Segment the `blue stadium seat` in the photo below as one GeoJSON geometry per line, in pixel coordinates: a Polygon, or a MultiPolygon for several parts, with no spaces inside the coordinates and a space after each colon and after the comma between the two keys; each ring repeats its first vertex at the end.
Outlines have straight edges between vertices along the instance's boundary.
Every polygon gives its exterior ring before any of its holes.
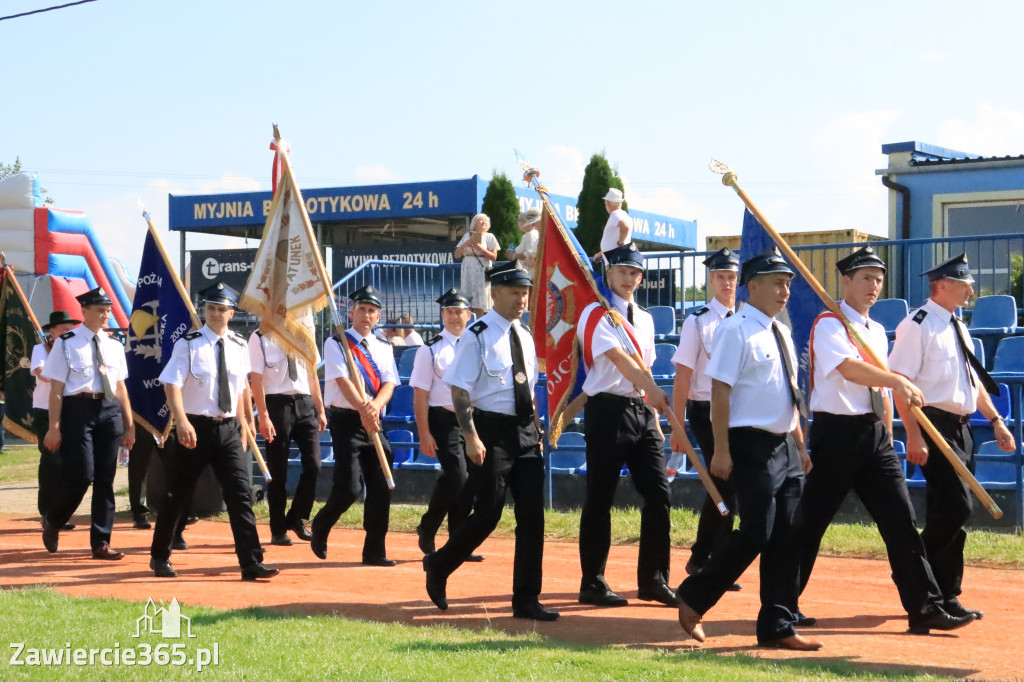
{"type": "Polygon", "coordinates": [[[652,315],[654,324],[655,337],[657,341],[664,341],[667,337],[675,334],[675,310],[670,306],[653,306],[647,310],[652,315]]]}
{"type": "MultiPolygon", "coordinates": [[[[1010,389],[1008,385],[1004,383],[998,383],[1000,391],[999,395],[990,395],[997,412],[1004,420],[1009,421],[1011,417],[1011,406],[1010,389]]],[[[970,424],[973,426],[988,426],[990,423],[989,419],[983,416],[979,408],[970,418],[970,424]]]]}
{"type": "Polygon", "coordinates": [[[653,375],[656,380],[669,379],[673,377],[675,372],[673,364],[671,360],[677,349],[676,344],[662,343],[655,343],[655,359],[651,369],[653,375]]]}
{"type": "Polygon", "coordinates": [[[1015,487],[1016,481],[1016,467],[1020,465],[1016,453],[1003,452],[996,441],[986,441],[979,446],[978,457],[975,462],[975,478],[987,489],[1011,489],[1015,487]]]}
{"type": "Polygon", "coordinates": [[[407,384],[411,376],[416,353],[419,346],[411,346],[404,349],[399,357],[397,362],[399,377],[403,384],[407,384]]]}
{"type": "Polygon", "coordinates": [[[388,430],[386,435],[391,444],[394,456],[394,468],[398,468],[408,462],[413,460],[415,449],[411,447],[402,447],[403,442],[409,444],[416,442],[411,431],[404,429],[388,430]]]}
{"type": "Polygon", "coordinates": [[[973,351],[975,355],[984,367],[988,368],[986,361],[986,354],[985,347],[981,339],[976,337],[972,337],[973,351]]]}
{"type": "Polygon", "coordinates": [[[388,410],[382,421],[387,426],[391,427],[412,424],[415,420],[413,408],[413,402],[414,390],[411,386],[405,385],[399,385],[394,388],[392,397],[388,404],[388,410]]]}
{"type": "Polygon", "coordinates": [[[887,335],[891,340],[894,336],[896,327],[909,314],[909,309],[906,300],[902,299],[880,299],[871,308],[869,314],[870,319],[881,324],[885,330],[887,335]]]}
{"type": "Polygon", "coordinates": [[[537,413],[540,421],[542,425],[547,424],[549,419],[548,407],[549,403],[548,398],[546,375],[541,374],[534,390],[537,413]]]}
{"type": "Polygon", "coordinates": [[[586,444],[583,434],[576,432],[565,432],[561,435],[556,449],[551,452],[550,463],[552,473],[561,474],[571,474],[586,464],[586,444]]]}
{"type": "Polygon", "coordinates": [[[1005,335],[1012,334],[1017,330],[1017,310],[1015,298],[1008,295],[990,295],[978,298],[975,303],[969,328],[972,334],[979,333],[989,333],[1005,335]]]}
{"type": "Polygon", "coordinates": [[[992,372],[1003,373],[1011,373],[1024,374],[1024,337],[1016,336],[1002,338],[997,347],[992,368],[992,372]]]}

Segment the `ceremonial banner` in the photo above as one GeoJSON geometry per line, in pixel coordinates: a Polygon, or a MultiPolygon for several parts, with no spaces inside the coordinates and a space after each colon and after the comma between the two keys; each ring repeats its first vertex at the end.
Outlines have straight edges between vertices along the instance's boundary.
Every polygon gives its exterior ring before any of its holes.
{"type": "Polygon", "coordinates": [[[257,256],[238,306],[261,319],[260,332],[267,336],[287,354],[303,360],[310,372],[315,372],[318,354],[313,329],[313,314],[330,304],[330,292],[321,274],[323,267],[301,193],[290,170],[290,164],[283,164],[257,256]]]}
{"type": "Polygon", "coordinates": [[[531,302],[531,323],[540,369],[547,374],[548,402],[551,444],[556,444],[563,429],[582,409],[586,399],[582,386],[586,376],[586,367],[581,361],[581,350],[576,335],[576,328],[582,311],[591,303],[606,303],[605,296],[599,293],[588,257],[573,234],[562,225],[543,193],[544,201],[541,236],[538,247],[538,266],[531,302]]]}
{"type": "Polygon", "coordinates": [[[128,376],[125,382],[136,422],[151,432],[160,443],[169,435],[171,414],[164,390],[158,376],[170,358],[175,341],[199,326],[198,319],[193,318],[188,298],[183,289],[179,287],[170,262],[160,243],[159,236],[151,225],[145,240],[130,319],[125,353],[128,371],[128,376]]]}
{"type": "Polygon", "coordinates": [[[0,391],[6,398],[3,427],[19,437],[33,443],[37,440],[33,432],[32,407],[32,395],[35,385],[35,379],[30,372],[30,361],[33,347],[40,342],[40,331],[37,323],[11,268],[5,266],[0,272],[0,391]]]}

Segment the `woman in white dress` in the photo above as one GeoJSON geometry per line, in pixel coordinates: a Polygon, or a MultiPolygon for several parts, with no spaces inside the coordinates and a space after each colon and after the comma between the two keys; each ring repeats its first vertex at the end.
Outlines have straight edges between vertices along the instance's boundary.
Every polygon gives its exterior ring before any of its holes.
{"type": "Polygon", "coordinates": [[[486,214],[481,213],[474,216],[470,224],[470,228],[458,243],[454,253],[456,259],[462,258],[460,291],[471,301],[471,310],[479,317],[491,309],[490,285],[485,280],[484,272],[495,260],[500,249],[500,245],[496,237],[489,232],[491,222],[486,214]]]}

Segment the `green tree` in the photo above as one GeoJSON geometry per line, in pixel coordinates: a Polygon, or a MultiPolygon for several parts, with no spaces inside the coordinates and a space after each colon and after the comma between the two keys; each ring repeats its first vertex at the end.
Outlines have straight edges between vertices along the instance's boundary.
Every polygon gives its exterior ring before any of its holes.
{"type": "MultiPolygon", "coordinates": [[[[583,247],[588,254],[594,254],[599,250],[602,233],[608,218],[603,199],[609,188],[614,187],[623,190],[623,184],[617,170],[612,168],[602,152],[593,154],[585,170],[581,191],[577,203],[577,226],[575,234],[583,247]]],[[[627,209],[627,205],[624,201],[622,209],[627,209]]]]}
{"type": "Polygon", "coordinates": [[[498,260],[504,260],[504,248],[519,244],[521,236],[518,226],[518,216],[520,212],[520,205],[511,180],[502,172],[494,171],[483,200],[482,212],[488,215],[491,221],[491,230],[501,245],[498,260]]]}
{"type": "MultiPolygon", "coordinates": [[[[4,164],[0,161],[0,179],[16,174],[22,171],[22,165],[20,161],[20,157],[17,156],[13,164],[4,164]]],[[[54,199],[50,196],[46,196],[47,192],[46,188],[41,188],[41,194],[45,196],[44,201],[45,204],[50,205],[55,203],[54,199]]]]}

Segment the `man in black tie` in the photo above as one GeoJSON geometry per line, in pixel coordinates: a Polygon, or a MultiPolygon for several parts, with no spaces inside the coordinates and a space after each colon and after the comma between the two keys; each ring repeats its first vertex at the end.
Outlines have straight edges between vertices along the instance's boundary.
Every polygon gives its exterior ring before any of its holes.
{"type": "Polygon", "coordinates": [[[748,305],[720,325],[714,339],[707,371],[712,380],[712,404],[714,449],[709,468],[714,475],[731,480],[738,502],[739,528],[713,549],[706,563],[679,586],[679,622],[686,632],[699,641],[705,640],[701,618],[724,594],[760,554],[761,606],[756,626],[758,644],[798,650],[817,650],[823,645],[796,633],[799,572],[797,511],[805,473],[812,469],[798,418],[805,408],[793,371],[796,357],[788,329],[783,329],[774,318],[787,306],[793,272],[776,250],[771,250],[743,262],[740,281],[748,287],[748,305]]]}
{"type": "MultiPolygon", "coordinates": [[[[977,409],[993,423],[995,437],[1002,451],[1015,450],[1014,439],[993,404],[989,392],[998,392],[998,388],[969,349],[972,344],[967,328],[953,315],[956,309],[967,304],[975,292],[965,253],[924,272],[930,279],[930,298],[920,309],[913,311],[898,326],[889,364],[891,371],[901,374],[920,388],[925,403],[922,410],[960,460],[972,470],[974,445],[968,420],[977,409]]],[[[966,538],[966,524],[971,514],[971,491],[933,441],[924,434],[904,398],[897,394],[896,401],[907,431],[907,461],[922,467],[927,483],[925,527],[921,534],[928,560],[942,596],[944,609],[950,616],[982,618],[982,612],[966,608],[959,601],[963,575],[963,550],[966,538]]]]}
{"type": "Polygon", "coordinates": [[[905,378],[869,363],[868,354],[855,343],[855,335],[882,360],[887,352],[887,338],[881,325],[868,319],[868,313],[882,289],[887,267],[870,246],[860,248],[836,263],[842,278],[844,298],[839,304],[850,325],[849,331],[835,314],[827,311],[815,320],[810,337],[812,388],[810,405],[814,415],[809,440],[813,468],[807,479],[801,504],[805,535],[801,543],[801,591],[808,583],[821,540],[848,492],[853,490],[875,522],[886,545],[891,569],[912,633],[927,634],[930,629],[951,630],[971,623],[973,616],[954,617],[946,613],[917,528],[901,464],[892,446],[892,407],[888,390],[880,392],[879,387],[895,390],[904,404],[923,405],[921,391],[905,378]]]}
{"type": "Polygon", "coordinates": [[[514,617],[551,622],[560,615],[542,606],[537,599],[541,591],[544,536],[544,462],[540,446],[541,437],[532,392],[538,377],[536,352],[529,332],[519,321],[527,306],[532,282],[520,261],[500,262],[485,273],[491,285],[493,308],[463,334],[453,359],[442,378],[451,388],[455,413],[464,436],[467,459],[481,467],[471,485],[476,499],[468,520],[453,531],[446,545],[423,558],[427,594],[439,609],[447,609],[447,579],[493,531],[502,516],[507,492],[513,493],[516,523],[512,605],[514,617]]]}

